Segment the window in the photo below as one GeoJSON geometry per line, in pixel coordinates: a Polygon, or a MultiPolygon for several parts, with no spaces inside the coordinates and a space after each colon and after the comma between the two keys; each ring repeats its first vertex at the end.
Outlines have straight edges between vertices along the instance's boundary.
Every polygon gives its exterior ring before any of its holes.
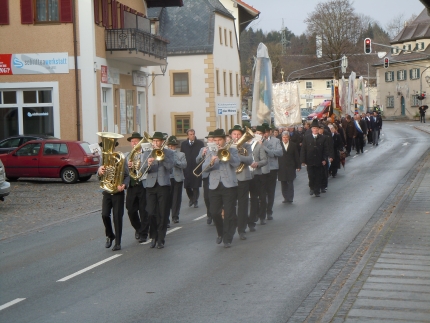
{"type": "Polygon", "coordinates": [[[395,47],[397,48],[391,48],[391,53],[394,54],[398,54],[399,52],[399,47],[395,47]]]}
{"type": "Polygon", "coordinates": [[[42,23],[57,22],[68,23],[72,22],[72,0],[20,0],[21,12],[21,23],[24,24],[42,23]]]}
{"type": "Polygon", "coordinates": [[[394,96],[387,96],[387,108],[394,108],[394,96]]]}
{"type": "Polygon", "coordinates": [[[410,78],[411,80],[415,79],[419,79],[420,77],[420,69],[418,68],[414,68],[410,70],[410,78]]]}
{"type": "Polygon", "coordinates": [[[0,25],[8,25],[9,23],[9,11],[8,4],[9,0],[0,0],[0,25]]]}
{"type": "Polygon", "coordinates": [[[228,30],[224,29],[224,36],[225,42],[225,46],[228,46],[227,37],[227,31],[228,30]]]}
{"type": "Polygon", "coordinates": [[[188,95],[189,93],[189,88],[188,73],[173,73],[173,81],[174,89],[173,94],[176,95],[188,95]]]}
{"type": "Polygon", "coordinates": [[[216,70],[216,90],[218,95],[220,95],[220,91],[219,78],[219,70],[216,70]]]}
{"type": "Polygon", "coordinates": [[[220,42],[221,46],[223,44],[222,33],[222,29],[223,28],[219,27],[219,32],[220,42]]]}
{"type": "Polygon", "coordinates": [[[331,80],[327,81],[326,82],[326,87],[327,89],[331,89],[332,87],[333,81],[331,80]]]}
{"type": "Polygon", "coordinates": [[[188,115],[178,115],[180,116],[175,116],[175,136],[186,136],[188,129],[190,129],[190,116],[188,115]]]}
{"type": "Polygon", "coordinates": [[[390,82],[394,81],[394,72],[392,71],[388,71],[390,72],[385,72],[385,80],[386,82],[390,82]]]}
{"type": "Polygon", "coordinates": [[[64,154],[68,154],[68,151],[67,144],[63,143],[46,143],[44,147],[43,154],[46,155],[53,155],[64,154]]]}
{"type": "Polygon", "coordinates": [[[410,44],[406,44],[408,45],[403,45],[403,47],[404,53],[409,52],[411,51],[412,45],[410,44]]]}
{"type": "Polygon", "coordinates": [[[232,31],[229,31],[230,41],[230,47],[233,47],[232,35],[232,31]]]}
{"type": "Polygon", "coordinates": [[[306,99],[306,108],[311,109],[312,109],[313,105],[313,100],[311,99],[306,99]]]}
{"type": "Polygon", "coordinates": [[[420,95],[416,94],[418,95],[411,95],[411,106],[420,106],[420,101],[418,100],[418,96],[420,95]]]}
{"type": "Polygon", "coordinates": [[[224,95],[227,95],[227,88],[226,81],[227,83],[226,77],[226,73],[224,70],[223,74],[224,90],[224,95]]]}
{"type": "Polygon", "coordinates": [[[229,73],[229,80],[230,92],[230,96],[233,96],[233,84],[232,73],[229,73]]]}
{"type": "Polygon", "coordinates": [[[7,140],[6,140],[1,143],[0,144],[0,148],[4,148],[19,147],[20,139],[21,138],[12,138],[7,140]]]}
{"type": "Polygon", "coordinates": [[[398,81],[402,81],[406,80],[407,76],[407,74],[406,70],[399,70],[401,71],[397,71],[397,79],[398,81]]]}
{"type": "Polygon", "coordinates": [[[239,95],[239,76],[236,72],[236,93],[238,97],[239,95]]]}
{"type": "Polygon", "coordinates": [[[424,42],[418,42],[420,43],[416,43],[415,48],[415,50],[424,50],[425,46],[424,42]]]}
{"type": "Polygon", "coordinates": [[[312,82],[308,81],[306,83],[306,89],[312,89],[312,82]]]}
{"type": "Polygon", "coordinates": [[[38,155],[40,148],[41,143],[33,143],[25,146],[18,150],[17,149],[16,155],[19,156],[33,156],[38,155]]]}
{"type": "Polygon", "coordinates": [[[36,0],[36,11],[35,20],[38,22],[58,22],[59,20],[59,7],[58,0],[36,0]]]}

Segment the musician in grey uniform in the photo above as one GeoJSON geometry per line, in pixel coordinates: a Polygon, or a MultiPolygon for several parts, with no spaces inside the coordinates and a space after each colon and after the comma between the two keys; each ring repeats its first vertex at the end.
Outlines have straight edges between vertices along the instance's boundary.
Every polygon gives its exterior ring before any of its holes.
{"type": "MultiPolygon", "coordinates": [[[[253,158],[253,162],[250,167],[251,167],[253,177],[250,183],[250,195],[251,203],[249,220],[248,225],[250,232],[254,232],[257,220],[260,218],[260,224],[265,225],[266,209],[266,188],[267,178],[270,171],[268,163],[267,155],[263,147],[262,141],[254,139],[251,145],[252,154],[253,158]]],[[[263,137],[265,130],[264,126],[257,126],[255,134],[259,136],[263,137]]]]}
{"type": "Polygon", "coordinates": [[[237,219],[235,209],[237,194],[237,184],[236,169],[240,164],[237,148],[229,148],[228,150],[230,157],[225,160],[220,160],[218,157],[222,150],[226,153],[225,141],[226,134],[223,129],[216,129],[214,132],[214,141],[217,145],[219,150],[217,153],[211,151],[207,152],[210,154],[204,163],[202,168],[209,172],[209,197],[211,201],[210,208],[211,212],[217,231],[218,236],[216,240],[217,245],[224,241],[224,248],[230,248],[237,225],[237,219]],[[222,209],[224,209],[224,220],[222,217],[222,209]]]}
{"type": "MultiPolygon", "coordinates": [[[[153,248],[157,245],[158,250],[164,248],[166,231],[167,231],[167,218],[170,194],[170,171],[174,165],[174,152],[168,149],[163,149],[164,155],[164,159],[159,161],[153,157],[151,151],[142,154],[142,162],[144,170],[148,169],[146,178],[147,202],[147,209],[150,221],[150,234],[151,242],[150,247],[153,248]]],[[[166,139],[161,132],[155,132],[151,138],[154,149],[161,149],[163,142],[166,139]]]]}
{"type": "MultiPolygon", "coordinates": [[[[253,162],[253,158],[250,144],[244,143],[239,151],[239,148],[238,149],[240,162],[244,164],[243,170],[239,173],[236,172],[238,182],[237,195],[237,199],[238,203],[237,206],[238,226],[237,230],[241,240],[246,240],[245,230],[249,221],[248,216],[249,185],[252,178],[251,173],[249,167],[253,162]],[[240,152],[246,151],[246,156],[240,152]]],[[[236,125],[228,131],[235,145],[244,134],[244,130],[240,125],[236,125]]]]}
{"type": "Polygon", "coordinates": [[[171,184],[170,189],[170,205],[172,220],[175,224],[179,222],[179,215],[181,206],[183,186],[184,176],[183,170],[186,168],[187,164],[185,154],[176,150],[179,143],[175,136],[169,136],[167,144],[169,149],[174,152],[174,166],[171,170],[170,177],[171,184]]]}
{"type": "MultiPolygon", "coordinates": [[[[209,187],[209,173],[205,171],[203,171],[201,177],[202,175],[203,186],[204,196],[204,200],[207,211],[207,224],[211,224],[212,222],[212,217],[210,211],[209,187]]],[[[207,154],[208,150],[208,146],[201,148],[197,157],[196,158],[196,164],[200,164],[207,154]]],[[[204,138],[206,138],[208,143],[213,143],[213,131],[210,131],[207,137],[204,138]]]]}

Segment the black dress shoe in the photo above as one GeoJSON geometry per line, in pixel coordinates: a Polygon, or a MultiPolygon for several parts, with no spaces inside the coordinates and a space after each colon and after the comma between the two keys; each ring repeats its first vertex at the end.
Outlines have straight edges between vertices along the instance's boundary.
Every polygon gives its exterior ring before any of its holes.
{"type": "Polygon", "coordinates": [[[266,220],[265,219],[261,219],[260,221],[260,225],[265,225],[266,224],[266,220]]]}
{"type": "Polygon", "coordinates": [[[287,200],[283,200],[282,203],[287,203],[288,201],[287,200]]]}
{"type": "Polygon", "coordinates": [[[216,239],[216,243],[219,244],[222,242],[222,237],[220,236],[219,235],[216,239]]]}
{"type": "Polygon", "coordinates": [[[116,243],[112,249],[112,251],[116,251],[121,250],[121,245],[118,245],[116,243]]]}
{"type": "Polygon", "coordinates": [[[135,232],[135,239],[138,240],[139,238],[139,233],[137,232],[135,232]]]}
{"type": "Polygon", "coordinates": [[[139,243],[143,243],[147,241],[147,237],[146,237],[142,235],[140,235],[139,239],[139,243]]]}
{"type": "Polygon", "coordinates": [[[224,243],[224,248],[230,248],[231,247],[231,243],[224,243]]]}
{"type": "Polygon", "coordinates": [[[311,196],[314,195],[314,191],[311,189],[309,193],[311,196]]]}
{"type": "Polygon", "coordinates": [[[272,217],[271,215],[267,217],[267,220],[273,220],[273,215],[272,217]]]}
{"type": "Polygon", "coordinates": [[[320,193],[315,193],[315,197],[320,197],[320,193]]]}
{"type": "Polygon", "coordinates": [[[208,217],[207,219],[207,223],[208,225],[212,224],[212,217],[208,217]]]}
{"type": "Polygon", "coordinates": [[[110,248],[112,246],[112,242],[115,238],[115,236],[111,237],[107,237],[106,241],[105,248],[110,248]]]}
{"type": "Polygon", "coordinates": [[[239,234],[240,240],[246,240],[247,239],[244,233],[241,233],[239,234]]]}
{"type": "Polygon", "coordinates": [[[294,203],[293,202],[293,200],[286,201],[290,204],[294,203]]]}
{"type": "Polygon", "coordinates": [[[198,203],[196,201],[194,204],[194,208],[198,208],[198,203]]]}
{"type": "Polygon", "coordinates": [[[157,249],[161,249],[164,248],[164,244],[160,242],[157,244],[157,249]]]}
{"type": "Polygon", "coordinates": [[[249,231],[251,232],[255,232],[256,231],[255,227],[249,227],[249,231]]]}
{"type": "Polygon", "coordinates": [[[152,239],[150,244],[150,248],[155,248],[156,244],[156,240],[154,239],[152,239]]]}
{"type": "Polygon", "coordinates": [[[189,202],[189,207],[191,207],[194,203],[191,199],[189,202]]]}
{"type": "Polygon", "coordinates": [[[179,223],[179,219],[176,218],[172,221],[175,223],[179,223]]]}
{"type": "Polygon", "coordinates": [[[326,193],[327,190],[324,188],[325,189],[321,189],[321,193],[326,193]]]}

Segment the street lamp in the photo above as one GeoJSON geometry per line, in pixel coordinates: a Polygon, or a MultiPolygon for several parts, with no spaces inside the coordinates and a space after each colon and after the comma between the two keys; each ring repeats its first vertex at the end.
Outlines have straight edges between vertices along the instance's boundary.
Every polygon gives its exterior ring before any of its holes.
{"type": "MultiPolygon", "coordinates": [[[[150,84],[149,83],[148,88],[153,82],[156,76],[164,76],[167,69],[168,63],[166,59],[165,62],[165,63],[161,65],[160,64],[160,69],[162,73],[160,74],[151,74],[152,78],[152,80],[150,84]]],[[[146,75],[149,76],[149,74],[146,75]]]]}

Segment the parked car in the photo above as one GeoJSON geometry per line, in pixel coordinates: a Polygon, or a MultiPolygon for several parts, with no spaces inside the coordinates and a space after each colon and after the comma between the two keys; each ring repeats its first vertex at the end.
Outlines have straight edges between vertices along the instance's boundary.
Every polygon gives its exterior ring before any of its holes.
{"type": "Polygon", "coordinates": [[[0,161],[0,201],[4,201],[4,197],[10,194],[10,183],[5,180],[5,173],[4,166],[1,160],[0,161]]]}
{"type": "Polygon", "coordinates": [[[242,121],[251,121],[251,119],[247,113],[246,112],[242,112],[242,121]]]}
{"type": "Polygon", "coordinates": [[[61,178],[64,183],[74,183],[78,180],[82,181],[86,181],[90,179],[92,175],[96,174],[99,164],[100,157],[98,153],[92,153],[87,142],[79,141],[55,140],[34,140],[26,143],[8,154],[0,154],[0,159],[4,164],[6,176],[9,180],[16,180],[21,177],[61,178]]]}
{"type": "Polygon", "coordinates": [[[302,123],[306,122],[308,116],[311,112],[307,109],[301,109],[301,115],[302,123]]]}
{"type": "Polygon", "coordinates": [[[32,140],[47,139],[58,139],[54,137],[47,135],[19,135],[15,136],[9,137],[0,141],[0,154],[7,153],[11,152],[25,143],[32,140]]]}

